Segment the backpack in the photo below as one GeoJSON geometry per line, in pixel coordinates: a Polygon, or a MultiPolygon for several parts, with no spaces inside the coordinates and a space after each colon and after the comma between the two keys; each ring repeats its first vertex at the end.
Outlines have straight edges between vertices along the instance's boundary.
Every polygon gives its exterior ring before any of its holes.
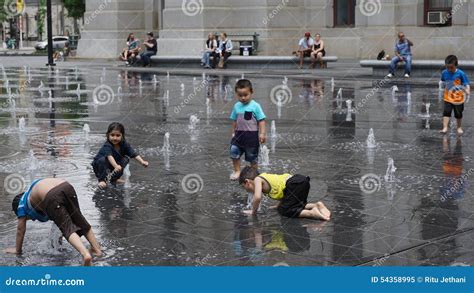
{"type": "Polygon", "coordinates": [[[385,56],[385,51],[383,50],[379,52],[377,56],[377,60],[382,60],[385,56]]]}

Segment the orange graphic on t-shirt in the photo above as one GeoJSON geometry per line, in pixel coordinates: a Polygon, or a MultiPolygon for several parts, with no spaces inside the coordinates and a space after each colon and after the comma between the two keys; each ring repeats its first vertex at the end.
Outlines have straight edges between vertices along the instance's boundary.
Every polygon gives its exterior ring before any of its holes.
{"type": "MultiPolygon", "coordinates": [[[[463,104],[465,101],[465,96],[464,91],[461,90],[451,89],[446,88],[444,94],[444,101],[454,104],[463,104]]],[[[453,82],[454,87],[455,86],[460,86],[461,84],[461,80],[456,78],[453,82]]]]}

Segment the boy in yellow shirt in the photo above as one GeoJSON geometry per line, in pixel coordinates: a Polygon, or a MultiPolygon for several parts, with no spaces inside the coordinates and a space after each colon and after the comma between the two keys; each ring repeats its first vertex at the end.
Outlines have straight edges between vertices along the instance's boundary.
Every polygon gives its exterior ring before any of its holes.
{"type": "Polygon", "coordinates": [[[280,202],[276,208],[281,215],[293,218],[312,218],[326,221],[330,220],[331,213],[322,202],[312,203],[307,203],[307,199],[310,187],[310,178],[299,174],[293,175],[287,173],[281,174],[259,173],[257,169],[248,165],[240,172],[239,182],[247,192],[253,192],[252,209],[244,211],[244,213],[253,215],[256,214],[260,203],[262,199],[262,193],[271,198],[280,202]]]}

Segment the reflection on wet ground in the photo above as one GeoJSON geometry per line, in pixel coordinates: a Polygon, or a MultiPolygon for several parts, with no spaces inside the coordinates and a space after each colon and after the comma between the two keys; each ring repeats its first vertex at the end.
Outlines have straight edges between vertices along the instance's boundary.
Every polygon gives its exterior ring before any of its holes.
{"type": "MultiPolygon", "coordinates": [[[[235,265],[471,265],[474,242],[473,200],[471,195],[473,140],[472,106],[466,104],[465,135],[460,139],[452,133],[444,137],[438,134],[441,124],[441,103],[437,85],[394,81],[378,86],[376,82],[355,80],[335,81],[333,87],[330,80],[307,80],[266,77],[253,78],[255,98],[262,106],[268,118],[269,165],[261,168],[267,171],[301,173],[312,177],[310,201],[323,200],[334,213],[331,222],[281,218],[275,211],[267,210],[255,218],[241,214],[247,203],[246,192],[228,179],[232,168],[227,154],[230,135],[229,113],[234,102],[233,92],[236,76],[172,76],[89,68],[73,69],[5,68],[0,79],[0,180],[5,183],[8,176],[19,175],[26,185],[34,178],[48,176],[63,177],[70,181],[78,192],[83,213],[93,226],[105,251],[105,256],[96,261],[96,265],[184,265],[188,266],[235,265]],[[132,161],[130,183],[98,191],[90,162],[104,141],[106,128],[112,120],[125,123],[127,140],[151,163],[145,170],[132,161]],[[395,181],[384,181],[388,158],[392,158],[396,167],[395,181]],[[370,128],[374,129],[377,146],[367,150],[366,139],[370,128]],[[368,174],[372,176],[372,185],[364,185],[360,178],[368,174]],[[165,133],[169,133],[169,148],[163,148],[165,133]],[[19,131],[21,117],[25,119],[25,131],[19,131]],[[84,133],[84,123],[89,125],[90,133],[84,133]],[[271,131],[271,120],[276,127],[271,131]]],[[[77,253],[68,245],[53,242],[59,232],[51,224],[29,223],[23,256],[0,255],[0,262],[5,265],[78,265],[77,253]]],[[[0,244],[2,248],[14,244],[16,221],[10,209],[12,196],[4,185],[0,199],[0,244]]]]}

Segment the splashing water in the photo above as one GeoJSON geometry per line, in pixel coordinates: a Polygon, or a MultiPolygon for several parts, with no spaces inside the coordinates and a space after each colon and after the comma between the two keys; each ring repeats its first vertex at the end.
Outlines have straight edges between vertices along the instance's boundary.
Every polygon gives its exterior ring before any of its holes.
{"type": "Polygon", "coordinates": [[[30,162],[29,169],[30,171],[34,171],[38,169],[39,163],[34,154],[33,150],[30,150],[29,155],[29,164],[30,162]]]}
{"type": "Polygon", "coordinates": [[[372,149],[377,147],[377,143],[376,142],[373,128],[370,128],[368,136],[366,141],[367,147],[367,148],[372,149]]]}
{"type": "Polygon", "coordinates": [[[90,127],[88,123],[86,123],[83,125],[83,129],[85,141],[89,141],[89,139],[90,127]]]}
{"type": "Polygon", "coordinates": [[[352,120],[352,102],[351,100],[347,100],[346,103],[347,107],[346,120],[347,122],[351,122],[352,120]]]}
{"type": "Polygon", "coordinates": [[[335,81],[333,77],[331,79],[331,92],[334,92],[335,88],[335,81]]]}
{"type": "Polygon", "coordinates": [[[170,141],[169,143],[170,133],[168,132],[166,132],[164,136],[164,140],[162,148],[163,153],[164,152],[168,152],[169,154],[170,150],[170,141]]]}
{"type": "Polygon", "coordinates": [[[276,121],[272,120],[271,125],[271,136],[272,138],[276,138],[277,137],[276,128],[275,122],[276,121]]]}
{"type": "Polygon", "coordinates": [[[263,166],[267,166],[270,165],[269,156],[269,148],[268,150],[267,146],[263,145],[260,149],[260,162],[259,164],[263,166]]]}
{"type": "Polygon", "coordinates": [[[50,232],[47,239],[51,240],[49,241],[50,246],[48,250],[47,248],[46,251],[50,251],[54,254],[59,252],[62,248],[64,248],[63,244],[65,240],[64,239],[62,235],[62,233],[59,229],[56,224],[52,223],[50,232]]]}
{"type": "Polygon", "coordinates": [[[199,122],[201,120],[195,115],[191,115],[189,119],[189,124],[188,128],[192,130],[194,130],[199,122]]]}
{"type": "Polygon", "coordinates": [[[206,117],[209,123],[209,120],[212,113],[212,110],[210,100],[209,98],[206,98],[206,117]]]}
{"type": "Polygon", "coordinates": [[[168,105],[169,107],[169,90],[166,90],[165,96],[164,97],[164,101],[167,107],[168,105]]]}
{"type": "Polygon", "coordinates": [[[21,132],[25,132],[26,128],[25,123],[25,119],[26,118],[22,117],[20,118],[19,119],[19,131],[21,132]]]}
{"type": "Polygon", "coordinates": [[[425,112],[425,117],[430,117],[430,111],[429,113],[430,107],[430,103],[426,103],[425,106],[426,114],[425,112]]]}
{"type": "Polygon", "coordinates": [[[336,99],[342,99],[343,98],[342,93],[343,95],[342,90],[344,89],[340,88],[338,91],[336,99]]]}
{"type": "Polygon", "coordinates": [[[130,168],[130,164],[127,164],[125,168],[124,169],[123,176],[124,174],[124,178],[125,184],[124,182],[124,187],[128,188],[132,185],[130,185],[130,181],[129,179],[131,175],[130,168]]]}
{"type": "Polygon", "coordinates": [[[388,164],[385,176],[384,177],[385,181],[388,182],[395,182],[395,172],[397,169],[394,164],[394,160],[390,157],[388,159],[388,164]]]}

